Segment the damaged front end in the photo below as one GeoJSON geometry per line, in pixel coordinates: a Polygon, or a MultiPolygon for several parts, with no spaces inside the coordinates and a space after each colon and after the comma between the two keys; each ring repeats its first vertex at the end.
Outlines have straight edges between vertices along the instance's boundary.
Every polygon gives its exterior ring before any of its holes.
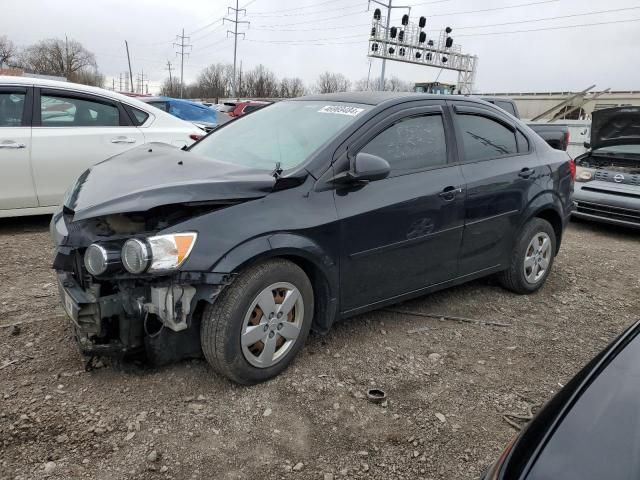
{"type": "Polygon", "coordinates": [[[55,265],[62,304],[71,321],[80,350],[85,356],[110,356],[121,357],[144,353],[153,364],[169,363],[182,358],[197,357],[201,355],[199,331],[199,311],[207,303],[212,303],[223,289],[232,279],[231,275],[206,272],[187,272],[179,270],[197,241],[197,232],[162,234],[163,229],[190,218],[231,205],[235,202],[204,203],[163,206],[143,213],[115,214],[74,222],[72,213],[64,210],[54,216],[51,225],[51,233],[56,245],[55,265]]]}

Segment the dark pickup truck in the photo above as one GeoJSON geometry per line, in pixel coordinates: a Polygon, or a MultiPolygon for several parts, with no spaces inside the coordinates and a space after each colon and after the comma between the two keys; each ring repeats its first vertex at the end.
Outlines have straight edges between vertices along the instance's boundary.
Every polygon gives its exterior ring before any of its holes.
{"type": "MultiPolygon", "coordinates": [[[[529,123],[526,125],[533,130],[553,148],[556,149],[566,151],[569,145],[570,135],[568,127],[563,125],[556,125],[548,123],[529,123]]],[[[482,96],[481,99],[493,104],[519,119],[520,119],[519,112],[515,103],[512,99],[504,97],[488,97],[482,96]]]]}

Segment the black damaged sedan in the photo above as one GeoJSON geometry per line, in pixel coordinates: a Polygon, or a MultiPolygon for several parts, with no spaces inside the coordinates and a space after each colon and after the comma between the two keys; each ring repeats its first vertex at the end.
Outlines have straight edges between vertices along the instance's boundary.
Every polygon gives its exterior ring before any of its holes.
{"type": "Polygon", "coordinates": [[[80,349],[87,356],[144,354],[157,364],[202,354],[216,371],[239,383],[250,384],[268,379],[283,371],[303,345],[310,329],[325,333],[334,321],[494,273],[506,288],[518,293],[533,293],[541,287],[552,268],[570,212],[575,167],[565,152],[553,150],[527,126],[489,103],[466,97],[444,97],[414,94],[365,93],[321,95],[280,102],[222,126],[186,151],[156,143],[118,155],[87,170],[71,188],[50,227],[56,247],[55,262],[63,305],[71,319],[80,349]]]}

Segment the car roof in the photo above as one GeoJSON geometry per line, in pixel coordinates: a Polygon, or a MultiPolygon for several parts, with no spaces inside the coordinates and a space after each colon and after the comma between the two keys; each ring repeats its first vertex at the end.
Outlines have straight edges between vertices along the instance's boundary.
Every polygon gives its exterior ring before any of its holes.
{"type": "Polygon", "coordinates": [[[129,102],[136,97],[130,97],[117,92],[112,91],[97,87],[70,82],[28,77],[6,76],[0,76],[0,86],[5,85],[19,85],[45,87],[58,88],[100,95],[100,96],[107,97],[120,101],[129,102]]]}
{"type": "Polygon", "coordinates": [[[376,106],[382,104],[399,103],[409,100],[439,100],[448,99],[455,100],[478,101],[477,97],[458,95],[450,95],[428,94],[409,92],[388,92],[376,91],[374,92],[346,92],[323,94],[318,94],[300,97],[290,100],[295,101],[325,101],[357,103],[376,106]]]}
{"type": "Polygon", "coordinates": [[[166,101],[179,103],[183,103],[200,107],[205,108],[209,108],[201,103],[179,98],[163,96],[154,96],[150,97],[146,97],[140,100],[147,103],[153,101],[166,101]]]}

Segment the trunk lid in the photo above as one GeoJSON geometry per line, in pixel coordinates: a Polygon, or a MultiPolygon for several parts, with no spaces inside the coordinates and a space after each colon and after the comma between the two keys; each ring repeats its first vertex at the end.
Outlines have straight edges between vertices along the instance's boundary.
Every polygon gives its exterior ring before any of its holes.
{"type": "Polygon", "coordinates": [[[160,143],[151,143],[128,151],[95,165],[81,175],[65,199],[64,208],[73,211],[73,221],[118,213],[139,212],[164,205],[195,202],[255,199],[265,196],[273,190],[276,180],[268,171],[257,170],[213,160],[160,143]]]}

